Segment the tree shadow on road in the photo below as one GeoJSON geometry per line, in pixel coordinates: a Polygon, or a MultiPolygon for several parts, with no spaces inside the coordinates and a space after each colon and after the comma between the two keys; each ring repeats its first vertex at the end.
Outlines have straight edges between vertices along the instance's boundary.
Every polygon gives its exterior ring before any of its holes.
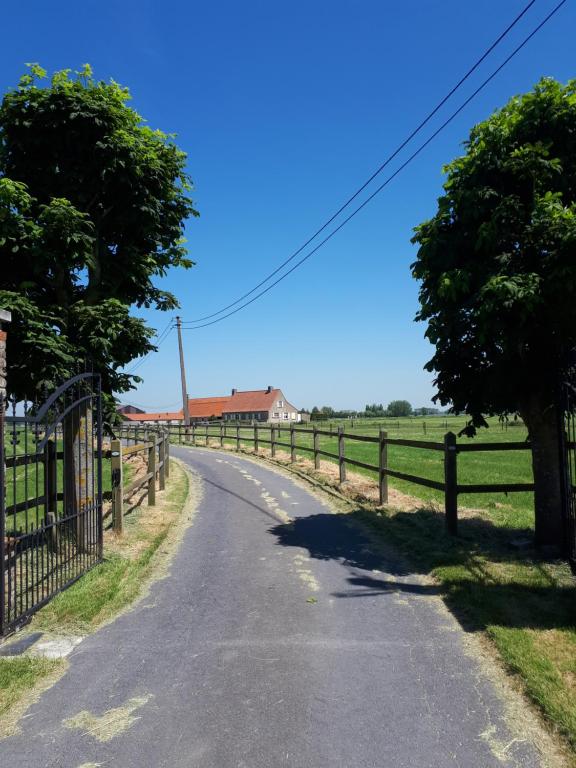
{"type": "Polygon", "coordinates": [[[531,532],[495,526],[485,519],[473,518],[460,520],[459,536],[455,538],[446,535],[443,514],[431,509],[387,514],[360,507],[345,515],[322,514],[298,518],[289,524],[274,526],[271,531],[280,546],[306,548],[311,558],[338,561],[351,570],[346,582],[351,588],[331,595],[341,599],[384,596],[396,592],[418,595],[441,595],[464,629],[474,631],[496,625],[512,628],[533,628],[550,629],[573,628],[576,622],[576,584],[562,564],[551,564],[539,559],[534,552],[516,552],[509,542],[531,532]],[[435,581],[418,578],[428,573],[437,577],[435,581]]]}

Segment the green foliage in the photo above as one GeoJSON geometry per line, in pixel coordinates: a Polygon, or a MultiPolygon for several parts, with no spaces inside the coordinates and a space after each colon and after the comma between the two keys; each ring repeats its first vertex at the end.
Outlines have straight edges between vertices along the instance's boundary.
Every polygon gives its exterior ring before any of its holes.
{"type": "Polygon", "coordinates": [[[426,336],[437,350],[426,368],[436,374],[437,401],[471,417],[471,429],[485,424],[483,414],[503,415],[527,411],[536,398],[542,413],[553,404],[559,373],[567,351],[576,345],[576,93],[576,80],[564,86],[551,79],[543,79],[531,93],[515,98],[489,118],[472,129],[464,155],[446,166],[447,177],[436,215],[416,228],[413,241],[420,245],[416,262],[412,266],[413,274],[421,283],[419,320],[427,323],[426,336]]]}
{"type": "Polygon", "coordinates": [[[390,402],[386,410],[386,415],[393,417],[401,417],[410,416],[412,413],[412,405],[408,401],[404,400],[395,400],[390,402]]]}
{"type": "Polygon", "coordinates": [[[188,215],[198,216],[188,195],[192,183],[185,171],[186,155],[178,149],[171,136],[148,127],[138,113],[128,106],[129,91],[116,83],[95,82],[88,64],[72,75],[69,69],[54,73],[48,85],[40,85],[47,73],[34,63],[15,89],[6,93],[0,106],[0,257],[3,266],[0,296],[0,307],[12,310],[13,322],[9,336],[10,389],[20,396],[32,396],[46,385],[51,386],[72,373],[78,361],[89,359],[103,374],[106,391],[126,392],[138,378],[119,373],[117,369],[152,349],[153,330],[129,312],[131,306],[171,310],[178,306],[176,297],[156,286],[153,279],[163,277],[171,267],[192,267],[183,240],[183,224],[188,215]]]}

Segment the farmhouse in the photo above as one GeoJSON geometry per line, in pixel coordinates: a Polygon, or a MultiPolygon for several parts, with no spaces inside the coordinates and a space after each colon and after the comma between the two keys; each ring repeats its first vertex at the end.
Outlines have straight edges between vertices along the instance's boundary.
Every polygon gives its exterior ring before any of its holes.
{"type": "MultiPolygon", "coordinates": [[[[191,422],[220,420],[231,421],[251,421],[274,422],[301,421],[301,416],[297,409],[286,400],[281,390],[269,386],[266,390],[241,391],[233,389],[230,396],[202,398],[188,398],[188,411],[191,422]]],[[[135,423],[178,424],[183,423],[183,411],[154,413],[134,412],[130,409],[122,411],[122,416],[128,421],[135,423]]]]}
{"type": "Polygon", "coordinates": [[[224,421],[239,421],[244,420],[268,422],[300,421],[300,414],[297,408],[289,403],[280,389],[269,386],[266,390],[244,391],[240,392],[233,388],[231,396],[222,411],[222,417],[224,421]]]}

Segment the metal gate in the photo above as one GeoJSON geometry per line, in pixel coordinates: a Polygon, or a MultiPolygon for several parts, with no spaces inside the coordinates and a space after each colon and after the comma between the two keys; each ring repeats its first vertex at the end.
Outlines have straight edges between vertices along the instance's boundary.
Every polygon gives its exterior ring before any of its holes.
{"type": "Polygon", "coordinates": [[[102,559],[102,424],[100,375],[88,372],[74,376],[50,395],[42,405],[8,401],[6,408],[0,403],[0,500],[0,635],[14,628],[61,590],[67,587],[102,559]]]}
{"type": "Polygon", "coordinates": [[[560,433],[561,437],[560,458],[563,468],[563,512],[565,527],[565,553],[573,570],[576,572],[576,350],[574,350],[566,364],[562,379],[560,401],[560,433]]]}

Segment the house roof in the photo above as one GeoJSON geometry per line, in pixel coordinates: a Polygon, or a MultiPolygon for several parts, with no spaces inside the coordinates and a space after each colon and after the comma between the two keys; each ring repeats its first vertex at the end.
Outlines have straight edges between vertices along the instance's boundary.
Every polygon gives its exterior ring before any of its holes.
{"type": "MultiPolygon", "coordinates": [[[[223,408],[230,398],[230,396],[222,397],[200,398],[190,398],[188,402],[189,416],[196,419],[200,418],[221,417],[223,408]]],[[[131,421],[141,422],[160,421],[183,421],[183,410],[181,409],[177,412],[133,413],[122,413],[123,417],[131,421]]]]}
{"type": "Polygon", "coordinates": [[[270,411],[278,397],[282,395],[281,390],[276,389],[269,390],[260,390],[236,392],[229,398],[227,403],[222,412],[225,413],[270,411]]]}
{"type": "MultiPolygon", "coordinates": [[[[230,400],[230,396],[224,396],[222,397],[200,398],[189,398],[188,403],[189,416],[192,418],[206,418],[212,416],[221,417],[225,404],[230,400]]],[[[182,418],[182,411],[180,411],[180,418],[182,418]]]]}

